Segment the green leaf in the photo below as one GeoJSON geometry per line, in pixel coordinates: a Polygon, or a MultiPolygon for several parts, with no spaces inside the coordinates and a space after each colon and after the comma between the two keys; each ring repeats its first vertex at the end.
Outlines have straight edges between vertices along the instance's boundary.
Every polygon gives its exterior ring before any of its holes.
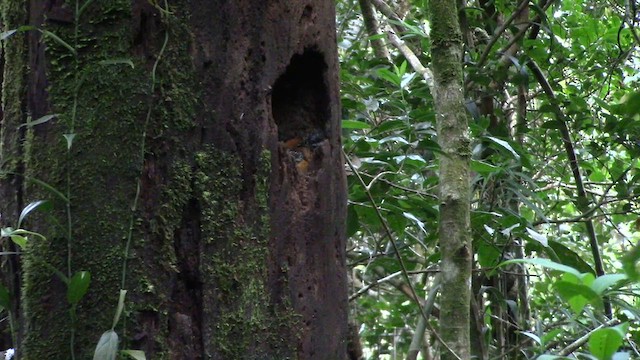
{"type": "Polygon", "coordinates": [[[385,68],[379,68],[381,69],[377,69],[377,76],[383,79],[388,81],[397,86],[400,86],[401,80],[396,74],[385,68]]]}
{"type": "Polygon", "coordinates": [[[542,129],[559,129],[563,126],[562,125],[561,121],[557,120],[553,120],[543,123],[541,126],[542,129]]]}
{"type": "Polygon", "coordinates": [[[127,355],[132,358],[136,360],[146,360],[146,357],[144,351],[138,350],[121,350],[121,353],[127,355]]]}
{"type": "Polygon", "coordinates": [[[368,129],[371,127],[368,123],[354,120],[342,120],[342,128],[345,129],[368,129]]]}
{"type": "Polygon", "coordinates": [[[36,120],[32,121],[29,121],[19,126],[19,128],[24,127],[26,127],[25,126],[30,128],[34,126],[42,124],[47,122],[60,115],[58,114],[49,114],[51,115],[46,115],[41,117],[36,120]]]}
{"type": "Polygon", "coordinates": [[[493,244],[482,241],[478,241],[478,243],[473,246],[478,248],[476,250],[479,264],[483,267],[492,267],[499,263],[502,257],[502,251],[493,244]]]}
{"type": "Polygon", "coordinates": [[[636,281],[640,280],[640,272],[638,268],[638,260],[640,260],[640,244],[636,244],[622,259],[623,268],[628,277],[633,280],[636,281]]]}
{"type": "Polygon", "coordinates": [[[118,303],[112,326],[112,329],[114,329],[119,321],[122,312],[124,308],[124,303],[127,291],[128,290],[121,289],[120,291],[118,303]]]}
{"type": "Polygon", "coordinates": [[[118,352],[118,335],[112,330],[108,330],[103,333],[97,345],[94,353],[93,360],[115,360],[118,352]]]}
{"type": "Polygon", "coordinates": [[[4,285],[0,284],[0,308],[9,309],[10,309],[10,295],[8,290],[4,285]]]}
{"type": "Polygon", "coordinates": [[[19,32],[23,32],[36,29],[36,27],[27,25],[23,25],[25,26],[21,26],[16,29],[9,30],[4,32],[0,33],[0,40],[4,40],[10,37],[16,33],[19,32]]]}
{"type": "Polygon", "coordinates": [[[505,149],[511,153],[516,160],[520,160],[520,156],[507,141],[502,140],[491,136],[487,136],[486,138],[492,141],[501,147],[505,149]]]}
{"type": "Polygon", "coordinates": [[[347,237],[351,237],[352,236],[360,229],[360,224],[358,215],[353,205],[349,205],[347,209],[347,237]]]}
{"type": "Polygon", "coordinates": [[[592,354],[600,360],[610,360],[613,355],[622,344],[624,335],[620,333],[620,331],[614,328],[604,328],[595,331],[591,335],[588,342],[589,348],[592,354]]]}
{"type": "Polygon", "coordinates": [[[128,59],[106,59],[108,60],[103,60],[98,63],[101,65],[114,65],[121,64],[128,65],[133,69],[135,68],[133,63],[132,60],[128,59]]]}
{"type": "Polygon", "coordinates": [[[623,274],[606,274],[608,275],[603,275],[595,279],[591,286],[594,292],[601,295],[609,288],[614,285],[629,278],[623,274]]]}
{"type": "Polygon", "coordinates": [[[579,278],[582,274],[577,270],[571,267],[561,264],[552,261],[547,259],[541,258],[534,258],[532,259],[515,259],[506,261],[500,264],[500,266],[507,265],[513,263],[524,263],[528,264],[541,266],[553,270],[560,271],[565,273],[569,273],[574,275],[579,278]]]}
{"type": "Polygon", "coordinates": [[[473,171],[484,175],[500,171],[502,169],[501,168],[479,160],[473,160],[472,158],[470,165],[470,169],[473,171]]]}
{"type": "Polygon", "coordinates": [[[27,176],[24,176],[25,180],[36,184],[42,187],[50,192],[54,194],[66,203],[68,204],[69,202],[65,195],[63,194],[58,190],[52,186],[36,178],[31,177],[27,176]]]}
{"type": "Polygon", "coordinates": [[[21,235],[11,235],[10,237],[12,241],[22,249],[27,245],[27,242],[28,238],[21,235]]]}
{"type": "Polygon", "coordinates": [[[38,208],[42,208],[46,210],[51,210],[52,206],[50,202],[44,200],[40,200],[31,203],[26,206],[22,211],[19,217],[18,224],[18,228],[20,228],[23,220],[24,220],[27,215],[38,208]]]}
{"type": "Polygon", "coordinates": [[[74,55],[76,55],[76,50],[70,45],[55,34],[47,30],[38,29],[45,36],[49,37],[59,44],[66,48],[74,55]]]}
{"type": "Polygon", "coordinates": [[[561,280],[556,282],[554,286],[561,297],[567,301],[575,314],[580,314],[587,303],[590,303],[599,309],[603,308],[602,298],[588,286],[571,282],[561,280]]]}
{"type": "Polygon", "coordinates": [[[70,304],[74,305],[78,303],[83,297],[86,293],[89,287],[91,277],[89,272],[85,271],[79,271],[74,274],[70,280],[67,291],[67,299],[70,304]]]}
{"type": "Polygon", "coordinates": [[[595,274],[595,272],[588,263],[581,258],[578,254],[564,245],[558,241],[553,240],[549,240],[549,247],[553,249],[558,258],[559,262],[563,264],[574,268],[579,271],[583,273],[590,273],[595,274]]]}

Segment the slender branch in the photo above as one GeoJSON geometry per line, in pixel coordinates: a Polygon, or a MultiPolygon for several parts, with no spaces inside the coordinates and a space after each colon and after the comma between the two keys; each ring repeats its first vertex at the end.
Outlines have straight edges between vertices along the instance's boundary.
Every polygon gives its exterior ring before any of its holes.
{"type": "MultiPolygon", "coordinates": [[[[427,319],[420,317],[413,336],[412,340],[410,344],[409,351],[406,357],[406,360],[416,360],[419,352],[422,348],[422,343],[427,323],[427,319]]],[[[431,313],[431,309],[434,305],[437,294],[441,286],[441,276],[437,275],[434,279],[431,288],[428,293],[426,301],[424,306],[427,313],[431,313]]]]}
{"type": "Polygon", "coordinates": [[[390,41],[402,54],[406,59],[413,69],[417,72],[423,77],[427,84],[432,94],[435,94],[434,85],[433,75],[430,69],[424,67],[418,58],[412,50],[392,31],[388,31],[387,35],[390,41]]]}
{"type": "MultiPolygon", "coordinates": [[[[502,35],[515,19],[519,17],[521,11],[522,11],[529,5],[529,0],[522,0],[515,11],[511,15],[498,29],[496,29],[495,33],[492,37],[489,42],[486,46],[478,62],[477,68],[482,67],[485,63],[493,47],[502,35]]],[[[518,39],[515,35],[513,39],[518,39]]],[[[509,44],[507,50],[510,46],[509,44]]]]}
{"type": "Polygon", "coordinates": [[[572,353],[576,350],[581,346],[586,343],[592,334],[598,330],[602,329],[602,328],[614,326],[620,323],[620,320],[616,319],[611,319],[602,324],[576,340],[563,349],[558,352],[558,356],[566,356],[572,353]]]}
{"type": "Polygon", "coordinates": [[[395,21],[400,22],[402,21],[400,17],[396,14],[394,10],[382,0],[370,0],[371,2],[376,8],[379,11],[389,19],[395,21]]]}

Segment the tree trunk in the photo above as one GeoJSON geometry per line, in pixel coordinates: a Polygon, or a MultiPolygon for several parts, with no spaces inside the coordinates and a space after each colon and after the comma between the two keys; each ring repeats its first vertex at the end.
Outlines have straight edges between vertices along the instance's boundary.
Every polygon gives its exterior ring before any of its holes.
{"type": "MultiPolygon", "coordinates": [[[[31,236],[22,256],[23,276],[21,310],[23,341],[17,345],[22,359],[89,359],[101,334],[111,328],[120,288],[128,291],[124,316],[115,329],[121,339],[121,349],[143,349],[148,359],[342,359],[346,358],[347,302],[344,244],[345,190],[340,141],[338,79],[333,0],[283,1],[86,0],[78,2],[30,0],[23,8],[18,0],[3,0],[4,30],[23,26],[22,15],[41,30],[11,37],[7,44],[3,106],[2,162],[15,161],[16,177],[2,179],[2,194],[12,193],[18,209],[35,200],[50,199],[54,210],[31,215],[24,227],[45,235],[46,241],[31,236]],[[72,318],[64,278],[82,270],[91,273],[91,285],[72,318]],[[59,114],[54,120],[35,126],[16,127],[49,114],[59,114]]],[[[3,227],[15,223],[16,209],[3,219],[3,227]]]]}
{"type": "Polygon", "coordinates": [[[470,184],[469,165],[471,152],[466,111],[464,107],[462,65],[462,39],[455,0],[431,0],[430,5],[432,28],[431,32],[433,69],[436,90],[435,101],[437,114],[437,125],[438,141],[442,151],[439,168],[440,182],[440,218],[439,233],[442,256],[441,269],[443,275],[442,279],[440,325],[442,339],[449,349],[443,349],[442,359],[470,359],[469,327],[470,321],[469,316],[472,254],[470,230],[470,184]]]}

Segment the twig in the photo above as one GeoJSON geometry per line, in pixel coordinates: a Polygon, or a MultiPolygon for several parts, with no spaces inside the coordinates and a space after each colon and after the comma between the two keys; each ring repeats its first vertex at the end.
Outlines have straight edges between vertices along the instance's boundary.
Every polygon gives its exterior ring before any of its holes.
{"type": "Polygon", "coordinates": [[[558,356],[566,356],[572,353],[576,350],[581,346],[586,343],[591,335],[598,330],[602,329],[602,328],[614,326],[620,323],[620,320],[616,319],[611,319],[602,324],[576,340],[563,349],[558,352],[558,356]]]}

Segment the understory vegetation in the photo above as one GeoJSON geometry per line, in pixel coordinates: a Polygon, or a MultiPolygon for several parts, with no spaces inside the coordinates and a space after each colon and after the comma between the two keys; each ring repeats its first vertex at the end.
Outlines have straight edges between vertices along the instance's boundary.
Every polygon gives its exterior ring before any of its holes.
{"type": "MultiPolygon", "coordinates": [[[[640,357],[638,270],[640,230],[639,204],[640,186],[640,38],[638,4],[633,1],[542,1],[482,0],[461,2],[459,12],[464,44],[465,105],[471,119],[472,157],[472,228],[474,259],[470,326],[472,354],[480,359],[538,358],[623,359],[640,357]]],[[[348,222],[351,313],[361,336],[365,359],[436,359],[442,346],[439,336],[438,313],[448,305],[439,301],[438,187],[439,157],[431,71],[429,1],[420,0],[338,0],[338,37],[341,62],[344,148],[349,188],[348,222]],[[420,307],[430,316],[425,322],[420,307]]]]}

